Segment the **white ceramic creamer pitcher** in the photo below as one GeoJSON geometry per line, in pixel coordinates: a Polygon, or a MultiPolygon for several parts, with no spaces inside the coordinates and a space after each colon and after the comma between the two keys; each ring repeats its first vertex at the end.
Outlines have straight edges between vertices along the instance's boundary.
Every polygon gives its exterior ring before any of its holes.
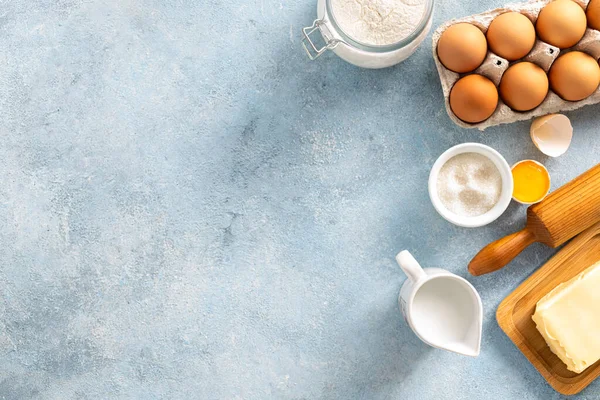
{"type": "Polygon", "coordinates": [[[475,288],[465,279],[440,268],[422,268],[412,255],[406,250],[399,253],[396,257],[397,262],[408,277],[401,289],[399,299],[400,307],[405,319],[411,328],[420,339],[430,346],[469,356],[475,357],[479,355],[482,329],[482,305],[480,297],[475,288]]]}

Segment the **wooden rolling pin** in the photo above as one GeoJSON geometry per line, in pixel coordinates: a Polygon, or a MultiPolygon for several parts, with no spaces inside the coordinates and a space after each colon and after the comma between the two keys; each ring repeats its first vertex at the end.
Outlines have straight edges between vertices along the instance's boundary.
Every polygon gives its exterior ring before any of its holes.
{"type": "Polygon", "coordinates": [[[527,247],[535,242],[541,242],[553,248],[558,247],[595,223],[600,221],[600,164],[597,165],[552,193],[541,202],[531,206],[527,210],[527,223],[524,229],[487,245],[470,261],[468,268],[470,273],[476,276],[486,274],[500,269],[511,261],[527,247]]]}

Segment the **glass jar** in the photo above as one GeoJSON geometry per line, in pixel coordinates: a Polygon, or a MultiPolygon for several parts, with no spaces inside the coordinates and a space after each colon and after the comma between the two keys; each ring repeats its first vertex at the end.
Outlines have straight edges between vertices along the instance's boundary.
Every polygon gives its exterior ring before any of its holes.
{"type": "Polygon", "coordinates": [[[423,41],[431,28],[434,0],[425,0],[425,10],[419,23],[411,34],[398,42],[388,45],[367,45],[359,42],[347,35],[339,26],[332,11],[331,0],[318,0],[317,9],[317,18],[310,27],[303,28],[303,35],[302,44],[310,59],[314,60],[328,50],[332,51],[341,58],[350,63],[360,67],[369,68],[383,68],[395,65],[409,57],[423,41]],[[325,45],[317,46],[311,39],[311,35],[318,31],[321,35],[325,45]]]}

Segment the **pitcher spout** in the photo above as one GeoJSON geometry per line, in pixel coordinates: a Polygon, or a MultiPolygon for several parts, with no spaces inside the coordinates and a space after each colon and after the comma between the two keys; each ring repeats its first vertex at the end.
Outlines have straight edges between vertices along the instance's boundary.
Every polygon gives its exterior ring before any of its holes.
{"type": "Polygon", "coordinates": [[[473,308],[468,312],[465,308],[461,311],[467,315],[463,315],[465,324],[464,329],[464,336],[460,339],[456,341],[448,342],[444,345],[440,347],[446,350],[471,357],[477,357],[480,353],[482,334],[482,329],[483,309],[481,301],[475,289],[468,281],[464,281],[465,285],[465,289],[469,291],[471,296],[473,308]]]}

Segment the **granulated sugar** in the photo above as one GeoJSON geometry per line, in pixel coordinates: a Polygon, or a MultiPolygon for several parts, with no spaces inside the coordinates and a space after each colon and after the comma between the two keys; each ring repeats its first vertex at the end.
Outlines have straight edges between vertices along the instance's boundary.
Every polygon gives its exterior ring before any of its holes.
{"type": "Polygon", "coordinates": [[[472,217],[481,215],[492,209],[499,200],[502,189],[502,178],[499,170],[491,160],[479,153],[463,153],[449,159],[442,167],[438,175],[437,186],[438,196],[444,206],[455,214],[472,217]]]}

